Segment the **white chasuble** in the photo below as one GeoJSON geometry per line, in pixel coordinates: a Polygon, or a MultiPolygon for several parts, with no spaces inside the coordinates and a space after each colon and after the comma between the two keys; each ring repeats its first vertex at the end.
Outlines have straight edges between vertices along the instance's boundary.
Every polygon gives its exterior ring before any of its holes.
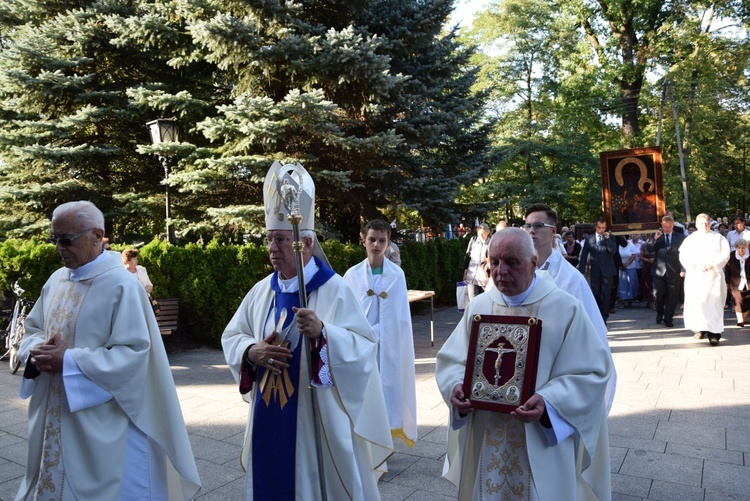
{"type": "Polygon", "coordinates": [[[153,481],[148,483],[148,489],[165,485],[168,492],[150,490],[146,496],[138,494],[137,499],[188,500],[194,498],[200,484],[178,399],[156,320],[144,289],[123,266],[119,253],[105,252],[95,260],[75,270],[60,268],[49,278],[27,319],[20,354],[25,359],[33,347],[58,335],[66,345],[63,373],[42,373],[22,384],[22,398],[30,397],[29,410],[28,455],[25,474],[15,500],[57,500],[80,499],[110,501],[133,498],[131,474],[143,477],[144,454],[131,455],[136,450],[145,451],[153,481]],[[91,388],[97,388],[102,395],[93,398],[91,388]]]}
{"type": "Polygon", "coordinates": [[[443,476],[459,488],[458,500],[567,500],[611,499],[611,477],[605,403],[605,393],[612,368],[609,354],[579,301],[557,287],[548,273],[536,271],[537,281],[517,308],[510,307],[499,291],[493,287],[469,303],[462,319],[437,355],[436,380],[445,401],[451,409],[447,451],[443,476]],[[556,436],[559,428],[552,416],[557,416],[572,430],[554,442],[539,422],[521,423],[509,415],[480,410],[460,417],[450,403],[452,389],[463,382],[470,339],[471,321],[476,314],[533,315],[543,320],[535,391],[544,399],[556,436]]]}

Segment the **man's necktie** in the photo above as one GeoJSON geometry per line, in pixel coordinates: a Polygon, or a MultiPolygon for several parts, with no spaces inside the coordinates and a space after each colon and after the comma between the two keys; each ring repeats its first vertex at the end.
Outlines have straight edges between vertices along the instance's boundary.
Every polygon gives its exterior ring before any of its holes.
{"type": "Polygon", "coordinates": [[[672,235],[668,234],[666,236],[666,246],[668,252],[671,248],[671,236],[672,235]]]}

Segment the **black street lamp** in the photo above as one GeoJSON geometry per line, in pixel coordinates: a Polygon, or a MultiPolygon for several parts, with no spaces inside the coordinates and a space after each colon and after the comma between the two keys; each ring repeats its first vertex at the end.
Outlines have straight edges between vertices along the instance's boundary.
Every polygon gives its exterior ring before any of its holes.
{"type": "MultiPolygon", "coordinates": [[[[179,131],[175,117],[171,118],[162,118],[147,122],[152,144],[157,145],[163,143],[179,142],[179,131]]],[[[170,243],[170,203],[169,186],[166,182],[169,175],[169,165],[168,158],[162,155],[158,155],[164,167],[166,198],[166,235],[167,243],[170,243]]]]}

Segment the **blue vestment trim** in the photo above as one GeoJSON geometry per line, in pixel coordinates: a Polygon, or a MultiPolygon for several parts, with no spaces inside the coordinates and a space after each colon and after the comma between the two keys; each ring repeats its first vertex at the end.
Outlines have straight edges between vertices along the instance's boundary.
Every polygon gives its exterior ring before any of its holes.
{"type": "MultiPolygon", "coordinates": [[[[257,374],[258,387],[255,398],[252,437],[252,467],[254,501],[281,500],[295,500],[295,467],[298,399],[300,391],[309,391],[308,375],[305,375],[304,384],[301,384],[300,367],[303,343],[299,342],[293,352],[293,358],[288,360],[289,368],[280,375],[276,376],[267,371],[265,367],[258,367],[257,374]]],[[[283,328],[287,328],[295,317],[291,308],[300,306],[299,292],[282,293],[278,283],[278,272],[274,272],[271,282],[271,288],[275,292],[274,325],[278,322],[281,311],[286,307],[287,315],[283,328]]],[[[308,296],[325,283],[336,273],[321,261],[314,257],[319,270],[306,286],[308,296]]],[[[310,465],[309,475],[317,475],[316,465],[310,465]]]]}

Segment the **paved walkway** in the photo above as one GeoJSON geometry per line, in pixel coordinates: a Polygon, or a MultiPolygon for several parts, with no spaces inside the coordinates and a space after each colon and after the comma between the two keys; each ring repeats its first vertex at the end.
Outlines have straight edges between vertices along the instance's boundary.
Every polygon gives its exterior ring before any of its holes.
{"type": "MultiPolygon", "coordinates": [[[[707,341],[697,341],[683,328],[682,318],[678,316],[672,329],[654,323],[655,315],[640,303],[629,309],[619,309],[610,318],[610,338],[619,380],[615,402],[609,420],[614,499],[625,501],[647,499],[690,501],[750,500],[750,328],[738,329],[729,311],[726,316],[727,329],[719,347],[710,347],[707,341]]],[[[197,500],[241,500],[243,477],[238,460],[247,412],[231,378],[220,351],[204,349],[169,355],[203,486],[197,500]]],[[[440,476],[445,446],[447,408],[439,397],[434,379],[434,356],[461,317],[452,307],[436,311],[434,347],[430,346],[429,315],[419,315],[414,318],[419,428],[420,439],[412,450],[397,441],[395,455],[388,461],[390,472],[379,482],[382,499],[389,501],[454,501],[457,490],[440,476]]],[[[26,404],[17,397],[20,375],[11,376],[4,361],[0,365],[0,500],[13,500],[25,464],[26,404]]]]}

